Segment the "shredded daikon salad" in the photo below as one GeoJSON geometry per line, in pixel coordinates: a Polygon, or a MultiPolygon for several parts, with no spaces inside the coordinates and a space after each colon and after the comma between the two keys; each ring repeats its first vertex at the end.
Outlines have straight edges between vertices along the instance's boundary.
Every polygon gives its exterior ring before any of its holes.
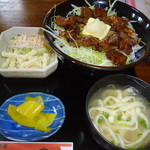
{"type": "Polygon", "coordinates": [[[115,88],[108,88],[102,91],[94,97],[91,100],[89,104],[89,114],[92,121],[95,127],[102,136],[112,143],[123,148],[128,149],[145,148],[143,147],[149,143],[150,143],[150,108],[147,104],[147,101],[141,95],[137,95],[134,90],[133,88],[129,87],[125,89],[115,88]]]}
{"type": "MultiPolygon", "coordinates": [[[[54,43],[58,49],[59,49],[66,54],[82,62],[83,62],[94,65],[103,66],[116,66],[112,61],[108,59],[105,52],[101,52],[93,50],[92,47],[82,47],[84,46],[77,47],[79,46],[74,47],[69,44],[66,40],[66,39],[59,36],[60,31],[64,31],[64,29],[63,28],[58,26],[54,21],[56,16],[54,14],[54,17],[52,17],[51,24],[51,26],[47,26],[46,25],[47,29],[42,29],[44,30],[52,36],[55,38],[54,43]]],[[[127,57],[126,64],[130,64],[132,62],[137,60],[135,53],[140,49],[143,47],[138,44],[132,47],[132,53],[131,51],[130,55],[126,55],[127,57]]],[[[80,15],[81,13],[81,7],[75,6],[74,4],[70,5],[73,7],[72,11],[68,11],[70,12],[65,16],[74,15],[80,15]]],[[[112,9],[117,0],[116,0],[111,4],[109,0],[109,4],[110,4],[109,8],[106,8],[107,12],[107,16],[113,16],[113,15],[117,16],[117,12],[116,11],[112,9]]],[[[93,9],[96,7],[94,6],[89,4],[88,1],[85,0],[85,1],[89,7],[89,8],[93,9]]],[[[128,27],[134,30],[134,29],[131,23],[129,21],[128,27]]],[[[139,35],[135,34],[132,36],[136,37],[139,35]]],[[[76,41],[72,39],[75,43],[76,43],[76,41]]]]}
{"type": "Polygon", "coordinates": [[[19,35],[17,35],[10,39],[7,46],[7,49],[1,53],[2,57],[6,58],[6,61],[2,63],[2,68],[15,69],[19,69],[30,68],[39,69],[44,68],[54,61],[55,54],[54,53],[54,52],[49,45],[43,35],[29,35],[24,33],[19,35]]]}

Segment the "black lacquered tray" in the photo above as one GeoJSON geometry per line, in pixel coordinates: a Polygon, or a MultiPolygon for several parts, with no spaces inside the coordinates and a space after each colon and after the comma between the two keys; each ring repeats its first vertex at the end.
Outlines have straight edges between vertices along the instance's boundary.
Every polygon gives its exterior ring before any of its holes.
{"type": "MultiPolygon", "coordinates": [[[[63,103],[65,107],[66,111],[66,118],[64,123],[61,129],[57,133],[50,137],[44,140],[38,141],[36,142],[73,142],[74,150],[99,150],[104,149],[97,144],[92,137],[90,133],[86,123],[85,106],[86,97],[87,93],[90,88],[96,81],[105,76],[113,74],[126,74],[135,75],[134,69],[129,69],[120,71],[110,72],[105,72],[101,71],[96,74],[92,72],[87,72],[83,70],[76,70],[72,69],[68,63],[59,64],[58,69],[52,74],[48,77],[44,79],[39,79],[9,78],[0,77],[0,105],[8,98],[14,95],[23,93],[32,92],[42,92],[52,94],[58,97],[63,103]]],[[[10,141],[4,137],[0,134],[0,141],[10,141]]]]}

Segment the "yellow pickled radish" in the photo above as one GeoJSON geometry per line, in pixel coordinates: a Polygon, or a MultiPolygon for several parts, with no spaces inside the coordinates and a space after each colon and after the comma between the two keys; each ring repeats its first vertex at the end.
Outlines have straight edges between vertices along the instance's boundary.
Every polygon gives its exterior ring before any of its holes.
{"type": "Polygon", "coordinates": [[[26,96],[25,100],[26,98],[26,101],[34,101],[44,105],[44,102],[42,97],[40,96],[34,97],[26,96]]]}
{"type": "MultiPolygon", "coordinates": [[[[44,117],[45,116],[47,121],[47,125],[50,126],[53,122],[56,116],[56,114],[48,113],[44,113],[44,117]]],[[[43,113],[42,111],[41,113],[43,113]]]]}
{"type": "Polygon", "coordinates": [[[36,101],[40,103],[40,104],[44,104],[43,98],[40,96],[38,96],[34,98],[35,100],[36,101]]]}
{"type": "Polygon", "coordinates": [[[40,130],[46,132],[51,132],[51,128],[47,126],[47,121],[46,116],[45,118],[44,116],[40,118],[37,122],[35,126],[35,129],[40,130]]]}
{"type": "Polygon", "coordinates": [[[26,101],[35,101],[35,98],[30,96],[27,96],[25,97],[26,101]]]}
{"type": "Polygon", "coordinates": [[[34,97],[26,96],[26,102],[25,102],[18,106],[13,105],[9,105],[8,110],[8,114],[11,118],[13,120],[21,125],[29,127],[34,127],[35,129],[47,132],[51,132],[52,129],[49,127],[53,122],[57,114],[56,114],[41,112],[44,108],[44,102],[42,97],[40,96],[34,97]]]}
{"type": "Polygon", "coordinates": [[[35,127],[35,126],[37,122],[37,120],[33,119],[31,119],[27,118],[18,112],[16,111],[17,107],[18,106],[13,105],[9,105],[8,110],[8,114],[11,118],[11,119],[21,125],[29,127],[35,127]]]}
{"type": "Polygon", "coordinates": [[[44,105],[39,103],[35,101],[28,101],[18,106],[17,109],[18,112],[26,117],[31,119],[32,118],[33,118],[38,114],[44,109],[44,105]]]}
{"type": "Polygon", "coordinates": [[[37,119],[41,119],[39,118],[45,117],[46,118],[46,122],[45,122],[47,126],[50,126],[53,122],[56,116],[56,114],[50,113],[40,112],[36,117],[37,119]]]}

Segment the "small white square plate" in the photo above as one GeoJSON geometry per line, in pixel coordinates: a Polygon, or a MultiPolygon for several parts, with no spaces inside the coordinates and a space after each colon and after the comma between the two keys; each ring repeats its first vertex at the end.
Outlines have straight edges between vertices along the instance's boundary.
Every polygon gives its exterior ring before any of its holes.
{"type": "Polygon", "coordinates": [[[41,34],[42,29],[39,27],[19,27],[15,26],[11,28],[2,32],[0,36],[0,74],[5,77],[22,78],[44,78],[48,76],[56,70],[58,65],[58,61],[56,52],[54,52],[55,54],[54,58],[55,57],[53,62],[49,64],[46,68],[40,69],[30,69],[32,68],[26,69],[5,69],[1,68],[2,64],[2,63],[7,59],[2,57],[1,52],[6,50],[8,41],[13,37],[18,34],[22,34],[25,33],[31,35],[29,34],[36,35],[41,34]]]}

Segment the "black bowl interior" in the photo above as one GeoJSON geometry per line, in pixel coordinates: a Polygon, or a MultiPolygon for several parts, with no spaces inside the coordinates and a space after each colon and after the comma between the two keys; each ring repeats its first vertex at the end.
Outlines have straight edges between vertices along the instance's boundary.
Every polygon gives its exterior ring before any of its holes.
{"type": "MultiPolygon", "coordinates": [[[[90,118],[88,110],[88,106],[92,96],[99,91],[102,87],[102,89],[108,86],[109,85],[127,86],[129,86],[133,87],[139,91],[150,103],[150,97],[149,93],[150,89],[150,85],[142,80],[133,76],[129,75],[119,74],[115,74],[117,75],[113,75],[107,76],[97,81],[90,89],[87,95],[86,100],[86,104],[85,106],[86,108],[87,122],[89,130],[91,133],[93,137],[97,142],[98,143],[106,149],[111,150],[118,150],[123,149],[119,147],[112,144],[108,141],[102,136],[99,133],[94,126],[90,118]]],[[[144,150],[149,150],[150,148],[150,146],[144,148],[144,150]]]]}
{"type": "MultiPolygon", "coordinates": [[[[69,60],[69,62],[75,63],[75,64],[86,67],[87,68],[99,70],[109,70],[109,71],[125,69],[135,65],[139,63],[150,55],[150,22],[148,18],[142,13],[133,7],[119,1],[117,2],[116,2],[113,8],[114,9],[117,11],[118,16],[123,16],[131,20],[136,21],[133,23],[132,24],[136,31],[139,36],[146,45],[143,45],[143,48],[136,53],[136,58],[137,56],[138,60],[130,64],[122,66],[112,67],[105,67],[88,64],[77,60],[69,56],[64,53],[54,45],[53,41],[54,39],[49,33],[45,32],[45,36],[54,50],[58,53],[58,57],[60,56],[61,58],[69,60]]],[[[57,5],[51,9],[50,10],[46,15],[45,19],[44,20],[44,28],[47,29],[49,29],[45,26],[51,26],[51,20],[54,15],[56,16],[60,15],[61,16],[66,16],[68,12],[72,10],[73,9],[71,5],[72,4],[76,5],[77,6],[88,6],[86,2],[83,0],[69,0],[67,1],[66,1],[57,5]]],[[[95,7],[99,7],[99,5],[104,8],[110,7],[109,6],[108,0],[88,0],[88,1],[91,5],[95,5],[95,7]]]]}

